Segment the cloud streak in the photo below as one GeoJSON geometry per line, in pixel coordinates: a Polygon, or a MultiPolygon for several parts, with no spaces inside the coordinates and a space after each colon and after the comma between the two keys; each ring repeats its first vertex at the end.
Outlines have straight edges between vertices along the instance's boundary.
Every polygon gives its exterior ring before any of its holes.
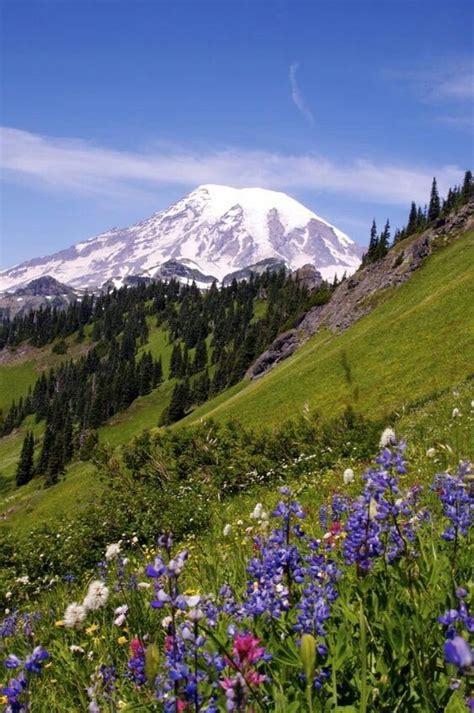
{"type": "Polygon", "coordinates": [[[300,89],[296,78],[296,74],[299,67],[299,62],[295,62],[290,65],[289,72],[289,77],[291,89],[291,96],[294,104],[305,119],[310,125],[314,125],[314,117],[305,100],[300,89]]]}
{"type": "Polygon", "coordinates": [[[257,186],[286,191],[324,191],[370,202],[407,206],[411,200],[424,203],[429,192],[432,178],[436,174],[441,192],[462,180],[462,170],[455,166],[414,167],[375,162],[362,158],[343,163],[336,162],[327,157],[310,154],[296,155],[234,148],[193,150],[162,146],[149,152],[125,151],[102,147],[78,139],[60,139],[43,136],[12,128],[2,127],[0,131],[1,146],[0,167],[4,181],[25,181],[41,188],[84,195],[120,197],[145,195],[149,199],[150,191],[160,187],[182,186],[185,190],[204,183],[220,183],[239,187],[257,186]]]}

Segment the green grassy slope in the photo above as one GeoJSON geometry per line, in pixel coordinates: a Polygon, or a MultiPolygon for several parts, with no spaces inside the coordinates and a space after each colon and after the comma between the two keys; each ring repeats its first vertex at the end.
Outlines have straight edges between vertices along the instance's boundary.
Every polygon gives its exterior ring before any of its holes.
{"type": "Polygon", "coordinates": [[[369,314],[340,335],[323,332],[314,336],[295,354],[263,378],[228,392],[228,399],[222,394],[188,416],[185,422],[189,423],[203,417],[211,417],[219,421],[235,418],[251,426],[276,423],[303,409],[306,404],[327,416],[333,415],[350,403],[363,413],[381,416],[464,380],[474,369],[474,312],[468,309],[474,298],[474,233],[471,232],[433,255],[422,269],[369,314]]]}
{"type": "MultiPolygon", "coordinates": [[[[191,423],[208,416],[222,421],[234,417],[251,426],[276,424],[302,409],[306,403],[329,417],[350,403],[364,413],[380,416],[464,381],[473,370],[474,356],[474,319],[468,308],[474,293],[474,233],[470,233],[432,256],[422,270],[414,274],[410,281],[394,292],[369,315],[340,335],[324,332],[313,337],[294,355],[256,383],[241,382],[198,409],[174,427],[191,423]],[[350,368],[350,384],[347,378],[347,364],[350,368]]],[[[53,488],[44,490],[40,481],[35,480],[12,495],[13,477],[28,420],[17,433],[0,440],[0,513],[14,507],[8,518],[8,524],[23,532],[43,521],[66,516],[95,496],[97,487],[90,463],[74,463],[68,468],[66,479],[53,488]]],[[[127,411],[117,415],[98,431],[100,442],[120,447],[144,429],[156,427],[163,409],[167,406],[174,382],[166,382],[148,396],[138,398],[127,411]]],[[[164,370],[167,375],[171,347],[166,343],[165,331],[150,324],[150,339],[143,349],[150,349],[155,356],[162,355],[164,370]]],[[[41,436],[42,424],[35,426],[37,435],[41,436]]],[[[0,376],[6,372],[2,366],[0,376]]]]}

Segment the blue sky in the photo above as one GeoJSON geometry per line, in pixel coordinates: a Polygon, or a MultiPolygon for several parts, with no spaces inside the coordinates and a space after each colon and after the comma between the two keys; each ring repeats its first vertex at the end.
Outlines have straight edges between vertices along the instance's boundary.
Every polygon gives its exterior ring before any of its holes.
{"type": "Polygon", "coordinates": [[[373,216],[382,224],[388,216],[394,226],[404,223],[410,200],[425,201],[435,174],[442,189],[461,180],[464,169],[472,167],[473,69],[473,12],[470,1],[410,0],[286,0],[102,1],[87,2],[2,0],[2,84],[1,225],[3,266],[55,251],[114,226],[127,225],[165,207],[200,183],[222,183],[239,186],[257,185],[285,191],[365,245],[373,216]]]}

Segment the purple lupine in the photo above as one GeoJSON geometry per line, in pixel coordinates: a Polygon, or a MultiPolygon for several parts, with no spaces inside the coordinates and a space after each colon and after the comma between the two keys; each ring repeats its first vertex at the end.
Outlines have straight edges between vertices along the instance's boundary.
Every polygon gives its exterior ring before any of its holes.
{"type": "Polygon", "coordinates": [[[403,456],[406,447],[403,441],[390,448],[383,448],[376,460],[378,467],[368,469],[364,475],[365,485],[363,494],[353,502],[345,528],[347,533],[343,550],[346,564],[356,563],[361,570],[368,570],[372,565],[373,560],[385,554],[391,564],[407,551],[409,542],[414,540],[415,536],[414,532],[416,525],[423,521],[423,517],[414,510],[420,488],[416,487],[410,490],[405,497],[401,497],[398,482],[398,476],[407,472],[403,456]]]}
{"type": "Polygon", "coordinates": [[[435,481],[433,489],[437,494],[443,506],[443,513],[449,522],[441,536],[444,540],[457,542],[459,536],[467,536],[474,516],[474,492],[468,481],[472,471],[469,463],[464,462],[459,465],[456,474],[442,473],[437,475],[435,481]]]}
{"type": "MultiPolygon", "coordinates": [[[[467,606],[464,600],[467,596],[467,590],[458,586],[456,590],[456,597],[458,601],[458,608],[447,610],[442,616],[438,617],[438,622],[446,628],[446,638],[443,648],[446,663],[456,666],[458,676],[463,676],[473,672],[474,656],[474,651],[470,646],[467,640],[462,634],[466,631],[468,635],[474,633],[474,618],[470,614],[467,606]]],[[[457,678],[451,678],[450,688],[455,689],[460,687],[460,680],[457,678]]],[[[465,701],[469,709],[469,698],[465,701]]]]}

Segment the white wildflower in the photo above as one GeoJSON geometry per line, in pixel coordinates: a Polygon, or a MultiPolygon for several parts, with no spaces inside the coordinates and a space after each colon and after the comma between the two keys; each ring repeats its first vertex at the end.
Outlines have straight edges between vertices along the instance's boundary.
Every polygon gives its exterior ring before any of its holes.
{"type": "Polygon", "coordinates": [[[452,417],[453,419],[457,418],[461,416],[461,413],[459,408],[455,407],[452,412],[452,417]]]}
{"type": "Polygon", "coordinates": [[[105,555],[106,560],[111,560],[117,557],[121,550],[121,548],[120,543],[112,543],[107,547],[105,555]]]}
{"type": "Polygon", "coordinates": [[[87,613],[86,608],[81,604],[74,602],[73,601],[66,609],[64,616],[64,625],[69,628],[74,628],[80,625],[85,620],[87,613]]]}
{"type": "Polygon", "coordinates": [[[351,468],[347,468],[344,470],[343,477],[343,481],[345,485],[347,485],[354,481],[354,472],[351,468]]]}
{"type": "Polygon", "coordinates": [[[223,531],[223,536],[226,537],[230,536],[231,532],[232,532],[232,528],[231,524],[228,523],[224,526],[223,531]]]}
{"type": "Polygon", "coordinates": [[[151,587],[151,583],[147,582],[138,582],[137,587],[139,588],[137,589],[143,590],[150,589],[151,587]]]}
{"type": "Polygon", "coordinates": [[[162,627],[166,629],[171,625],[172,621],[172,617],[171,616],[167,616],[163,618],[161,622],[162,627]]]}
{"type": "Polygon", "coordinates": [[[137,536],[134,536],[131,541],[133,544],[137,544],[138,542],[139,541],[137,536]]]}
{"type": "Polygon", "coordinates": [[[25,585],[29,583],[29,576],[27,575],[25,575],[20,577],[15,580],[16,583],[19,584],[25,585]]]}
{"type": "Polygon", "coordinates": [[[109,594],[109,589],[102,581],[98,580],[91,582],[91,583],[83,603],[84,607],[88,610],[98,610],[106,604],[109,594]]]}
{"type": "Polygon", "coordinates": [[[75,645],[71,645],[69,648],[69,650],[73,653],[78,653],[82,654],[86,652],[85,651],[82,647],[75,645]]]}
{"type": "Polygon", "coordinates": [[[12,597],[12,593],[11,591],[7,591],[5,595],[5,596],[6,599],[10,599],[12,597]]]}
{"type": "Polygon", "coordinates": [[[430,458],[434,458],[436,454],[436,449],[433,447],[431,447],[427,449],[426,453],[426,457],[430,458]]]}
{"type": "Polygon", "coordinates": [[[128,607],[127,605],[123,605],[116,608],[114,614],[116,618],[114,620],[114,624],[118,626],[122,626],[125,621],[128,611],[128,607]]]}
{"type": "Polygon", "coordinates": [[[471,400],[471,410],[474,410],[474,400],[471,400]]]}
{"type": "Polygon", "coordinates": [[[380,447],[384,448],[396,444],[397,440],[395,432],[391,427],[386,427],[383,432],[380,439],[380,447]]]}
{"type": "Polygon", "coordinates": [[[260,519],[263,511],[263,507],[262,503],[257,503],[254,509],[250,515],[251,520],[252,519],[260,519]]]}

